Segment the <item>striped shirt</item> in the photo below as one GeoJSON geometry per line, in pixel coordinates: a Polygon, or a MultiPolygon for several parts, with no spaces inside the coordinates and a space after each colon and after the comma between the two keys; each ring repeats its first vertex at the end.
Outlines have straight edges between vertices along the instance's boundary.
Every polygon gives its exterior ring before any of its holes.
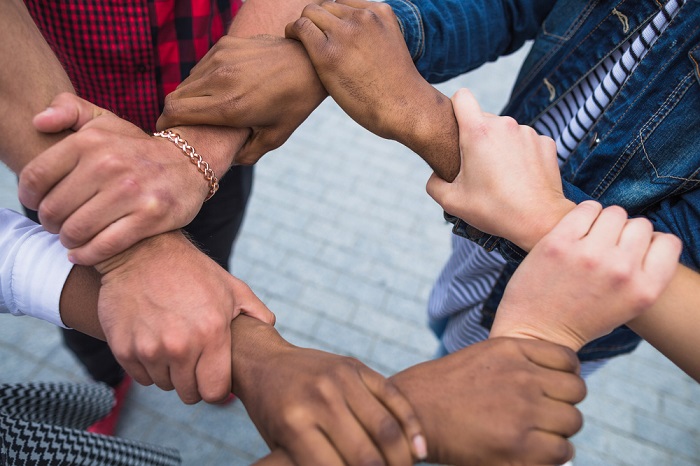
{"type": "MultiPolygon", "coordinates": [[[[686,0],[670,0],[643,30],[635,34],[622,44],[536,120],[533,126],[539,133],[555,139],[559,161],[562,165],[594,124],[678,11],[686,0]]],[[[481,325],[483,306],[505,265],[505,261],[497,251],[489,252],[467,239],[452,235],[453,252],[438,278],[429,298],[428,311],[430,319],[447,322],[441,342],[449,353],[488,338],[489,331],[481,325]]],[[[602,361],[591,361],[583,365],[582,371],[589,374],[602,365],[602,361]]],[[[629,27],[623,14],[614,9],[624,28],[629,27]]]]}

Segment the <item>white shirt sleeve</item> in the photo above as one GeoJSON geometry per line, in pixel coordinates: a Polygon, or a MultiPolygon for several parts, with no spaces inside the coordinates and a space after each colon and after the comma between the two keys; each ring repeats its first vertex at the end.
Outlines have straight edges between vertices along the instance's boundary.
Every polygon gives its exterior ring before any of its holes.
{"type": "Polygon", "coordinates": [[[16,315],[26,315],[41,319],[62,327],[66,327],[61,320],[59,308],[61,292],[73,265],[67,260],[67,250],[60,244],[58,236],[48,233],[39,225],[10,209],[0,209],[0,312],[16,315]]]}

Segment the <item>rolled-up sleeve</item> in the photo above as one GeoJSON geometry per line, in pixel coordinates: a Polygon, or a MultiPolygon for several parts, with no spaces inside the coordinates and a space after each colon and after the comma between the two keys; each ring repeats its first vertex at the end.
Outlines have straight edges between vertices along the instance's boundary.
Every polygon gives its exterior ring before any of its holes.
{"type": "Polygon", "coordinates": [[[0,209],[0,312],[30,316],[44,320],[61,327],[65,327],[61,319],[59,307],[62,290],[73,265],[67,260],[67,251],[60,243],[58,237],[47,232],[40,226],[16,212],[6,209],[0,209]]]}

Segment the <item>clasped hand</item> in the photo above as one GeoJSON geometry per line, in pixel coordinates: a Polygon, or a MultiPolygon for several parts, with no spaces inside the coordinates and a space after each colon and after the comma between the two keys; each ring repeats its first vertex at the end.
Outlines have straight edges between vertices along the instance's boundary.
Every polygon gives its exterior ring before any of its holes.
{"type": "Polygon", "coordinates": [[[56,97],[49,108],[35,117],[34,124],[39,131],[53,134],[69,130],[75,131],[39,155],[22,170],[19,180],[19,199],[25,206],[38,211],[40,221],[48,231],[59,234],[62,243],[69,251],[71,262],[84,265],[95,265],[125,250],[140,240],[187,225],[197,213],[208,192],[208,185],[182,152],[170,141],[150,136],[134,125],[67,92],[56,97]]]}

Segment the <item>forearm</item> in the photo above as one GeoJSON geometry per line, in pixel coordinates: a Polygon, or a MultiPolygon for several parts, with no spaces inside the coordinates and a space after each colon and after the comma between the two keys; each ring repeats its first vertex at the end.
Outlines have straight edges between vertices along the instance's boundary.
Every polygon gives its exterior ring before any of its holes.
{"type": "Polygon", "coordinates": [[[74,266],[64,285],[60,300],[60,308],[61,318],[65,325],[86,334],[102,340],[106,340],[97,315],[97,305],[101,277],[92,267],[74,266]]]}
{"type": "Polygon", "coordinates": [[[451,183],[459,173],[460,165],[459,130],[450,99],[445,96],[425,81],[423,88],[419,93],[412,93],[408,98],[412,108],[403,109],[401,113],[406,117],[402,124],[393,127],[398,132],[391,138],[412,150],[422,158],[440,178],[451,183]]]}
{"type": "Polygon", "coordinates": [[[235,17],[229,30],[229,35],[242,38],[265,34],[284,37],[285,25],[299,18],[304,7],[311,3],[321,4],[321,0],[288,0],[284,1],[266,0],[247,0],[242,5],[235,17]]]}
{"type": "Polygon", "coordinates": [[[59,140],[60,135],[48,135],[37,132],[32,124],[33,116],[48,106],[54,96],[62,92],[75,92],[66,73],[37,28],[21,0],[5,0],[0,3],[0,54],[3,58],[3,65],[0,69],[0,116],[0,129],[4,137],[0,138],[0,159],[17,174],[37,154],[59,140]]]}
{"type": "Polygon", "coordinates": [[[641,316],[631,321],[627,325],[656,348],[695,380],[700,382],[700,338],[700,319],[697,315],[700,311],[700,274],[684,266],[680,266],[671,282],[656,303],[641,316]]]}

